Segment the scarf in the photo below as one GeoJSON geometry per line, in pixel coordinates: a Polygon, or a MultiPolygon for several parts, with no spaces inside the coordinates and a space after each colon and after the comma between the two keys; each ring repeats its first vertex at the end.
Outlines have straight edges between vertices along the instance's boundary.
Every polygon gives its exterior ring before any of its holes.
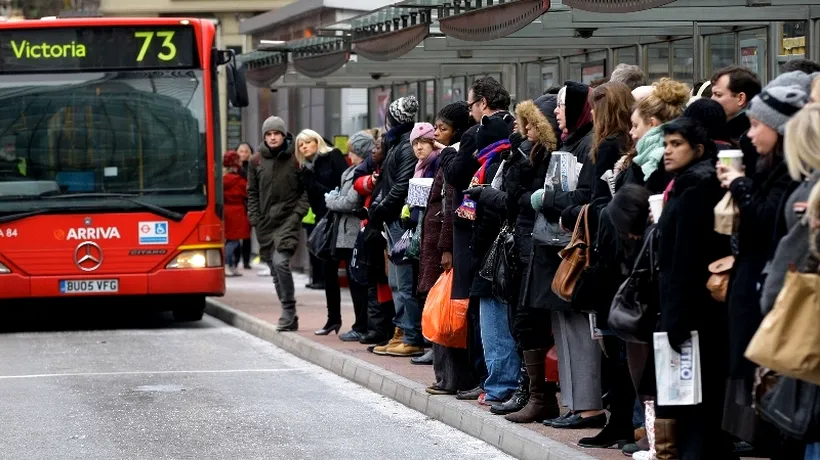
{"type": "Polygon", "coordinates": [[[426,158],[422,160],[417,161],[415,169],[414,178],[423,178],[433,164],[437,159],[441,151],[436,149],[432,151],[430,155],[426,158]]]}
{"type": "MultiPolygon", "coordinates": [[[[486,147],[479,152],[476,158],[480,165],[470,182],[469,189],[486,183],[486,177],[487,169],[492,163],[496,156],[500,153],[511,148],[511,145],[508,139],[502,139],[486,147]]],[[[456,213],[459,217],[470,220],[475,220],[477,203],[468,196],[465,196],[462,203],[456,211],[456,213]]]]}
{"type": "Polygon", "coordinates": [[[640,166],[646,180],[658,169],[658,165],[664,154],[664,136],[661,125],[650,129],[637,143],[636,148],[637,154],[633,161],[640,166]]]}

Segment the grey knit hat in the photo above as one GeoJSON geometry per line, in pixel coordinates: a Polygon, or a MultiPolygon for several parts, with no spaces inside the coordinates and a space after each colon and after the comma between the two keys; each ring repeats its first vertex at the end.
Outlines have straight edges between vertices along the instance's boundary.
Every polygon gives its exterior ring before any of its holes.
{"type": "Polygon", "coordinates": [[[780,86],[772,87],[769,84],[761,93],[754,97],[748,110],[748,115],[760,121],[775,130],[782,135],[785,133],[785,124],[806,104],[808,97],[805,91],[799,86],[780,86]]]}
{"type": "Polygon", "coordinates": [[[411,123],[415,121],[415,117],[419,107],[418,101],[415,96],[410,96],[402,97],[392,102],[389,106],[389,113],[393,120],[399,124],[411,123]]]}
{"type": "Polygon", "coordinates": [[[349,144],[349,153],[355,154],[359,157],[365,159],[369,157],[375,147],[375,140],[371,135],[364,131],[360,131],[351,136],[348,142],[349,144]]]}
{"type": "Polygon", "coordinates": [[[763,88],[764,90],[769,88],[778,87],[796,86],[800,88],[807,94],[809,94],[811,90],[811,83],[815,77],[820,76],[820,72],[809,74],[799,71],[794,71],[782,74],[773,80],[763,88]]]}
{"type": "Polygon", "coordinates": [[[275,116],[271,116],[265,120],[262,126],[262,137],[264,138],[265,134],[272,131],[279,132],[283,134],[287,134],[285,123],[283,119],[275,116]]]}

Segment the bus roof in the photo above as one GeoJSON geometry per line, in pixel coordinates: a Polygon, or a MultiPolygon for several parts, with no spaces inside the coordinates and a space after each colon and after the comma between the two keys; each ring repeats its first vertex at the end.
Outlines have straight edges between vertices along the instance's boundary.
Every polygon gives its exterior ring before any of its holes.
{"type": "Polygon", "coordinates": [[[166,26],[184,24],[200,25],[206,23],[212,24],[210,20],[199,18],[187,17],[167,18],[147,17],[143,18],[135,17],[66,17],[64,18],[51,18],[39,20],[31,20],[9,21],[0,22],[0,29],[23,29],[46,28],[77,27],[100,26],[166,26]]]}

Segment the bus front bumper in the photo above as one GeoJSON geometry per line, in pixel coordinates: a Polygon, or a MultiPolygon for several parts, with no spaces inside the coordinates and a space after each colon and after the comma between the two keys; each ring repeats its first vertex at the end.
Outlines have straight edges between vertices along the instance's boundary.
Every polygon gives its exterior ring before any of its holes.
{"type": "Polygon", "coordinates": [[[195,269],[166,269],[151,273],[133,274],[115,274],[76,276],[30,276],[13,273],[0,275],[0,299],[47,298],[69,298],[75,296],[134,296],[157,295],[199,295],[220,296],[225,294],[225,273],[223,267],[195,269]]]}

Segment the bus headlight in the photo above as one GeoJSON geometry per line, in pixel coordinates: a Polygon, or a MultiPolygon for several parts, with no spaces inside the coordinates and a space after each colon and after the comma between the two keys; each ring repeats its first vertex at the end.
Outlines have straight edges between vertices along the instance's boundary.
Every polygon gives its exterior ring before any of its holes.
{"type": "Polygon", "coordinates": [[[11,270],[5,265],[1,262],[0,263],[0,274],[6,274],[11,273],[11,270]]]}
{"type": "Polygon", "coordinates": [[[166,267],[169,269],[186,269],[209,268],[218,267],[222,266],[222,257],[221,250],[217,249],[204,249],[202,250],[191,250],[183,251],[172,260],[166,267]]]}

